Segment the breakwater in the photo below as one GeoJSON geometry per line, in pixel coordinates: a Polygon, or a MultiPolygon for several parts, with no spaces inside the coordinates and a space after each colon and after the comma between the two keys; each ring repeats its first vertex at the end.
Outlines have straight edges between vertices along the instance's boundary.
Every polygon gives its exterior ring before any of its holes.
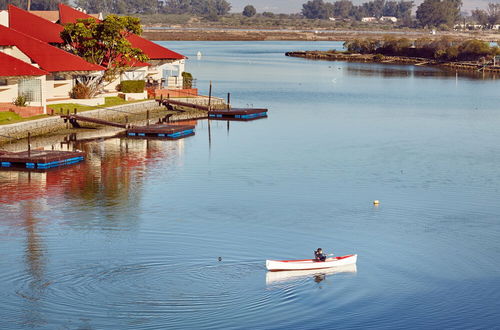
{"type": "Polygon", "coordinates": [[[285,56],[305,58],[315,60],[340,61],[361,62],[391,64],[400,64],[422,66],[422,65],[431,66],[437,66],[445,69],[475,72],[500,73],[500,66],[486,65],[481,63],[471,62],[445,62],[424,58],[397,56],[387,56],[379,54],[351,54],[339,52],[327,51],[294,51],[294,52],[285,52],[285,56]]]}

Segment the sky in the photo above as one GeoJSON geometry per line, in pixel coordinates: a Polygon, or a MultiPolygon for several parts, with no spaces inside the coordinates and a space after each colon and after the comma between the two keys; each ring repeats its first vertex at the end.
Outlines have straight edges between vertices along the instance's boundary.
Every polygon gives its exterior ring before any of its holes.
{"type": "MultiPolygon", "coordinates": [[[[232,5],[232,12],[240,12],[245,5],[251,4],[256,8],[258,12],[268,11],[276,13],[296,13],[301,11],[302,5],[308,0],[228,0],[232,5]]],[[[463,0],[463,5],[462,10],[470,12],[471,9],[480,8],[485,8],[489,2],[500,3],[500,0],[463,0]]],[[[361,3],[369,0],[353,0],[354,3],[361,3]]],[[[416,0],[415,3],[419,4],[422,0],[416,0]]]]}

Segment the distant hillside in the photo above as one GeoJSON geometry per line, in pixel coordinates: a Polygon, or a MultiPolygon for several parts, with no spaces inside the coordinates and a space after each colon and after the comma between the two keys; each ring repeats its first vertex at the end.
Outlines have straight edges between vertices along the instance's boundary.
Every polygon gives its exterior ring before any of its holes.
{"type": "MultiPolygon", "coordinates": [[[[295,13],[300,12],[303,3],[308,0],[228,0],[232,5],[232,12],[241,12],[246,4],[250,4],[254,5],[258,12],[268,11],[278,13],[295,13]]],[[[477,7],[482,8],[486,7],[489,2],[499,3],[500,0],[463,0],[464,5],[462,7],[464,11],[469,11],[477,7]]],[[[356,4],[367,2],[363,0],[353,0],[353,3],[358,3],[356,4]]],[[[417,0],[415,2],[417,5],[423,1],[417,0]]]]}

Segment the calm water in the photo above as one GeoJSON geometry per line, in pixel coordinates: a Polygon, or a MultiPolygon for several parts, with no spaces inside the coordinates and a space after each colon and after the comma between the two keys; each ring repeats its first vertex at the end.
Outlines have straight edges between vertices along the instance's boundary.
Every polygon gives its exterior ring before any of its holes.
{"type": "MultiPolygon", "coordinates": [[[[291,50],[339,48],[341,43],[272,42],[168,42],[169,47],[190,56],[187,69],[195,75],[199,90],[206,93],[211,79],[217,97],[231,91],[234,106],[270,107],[270,118],[245,123],[214,121],[198,121],[196,135],[179,141],[144,141],[113,138],[74,144],[88,153],[90,159],[82,165],[47,173],[0,172],[0,329],[156,329],[294,329],[373,328],[492,328],[500,325],[500,170],[500,136],[499,81],[442,74],[429,68],[312,61],[284,57],[283,52],[291,50]],[[306,258],[318,247],[338,255],[358,253],[357,268],[335,273],[266,274],[265,259],[306,258]],[[372,205],[373,199],[381,200],[379,208],[372,205]]],[[[37,144],[55,143],[40,139],[37,144]]]]}

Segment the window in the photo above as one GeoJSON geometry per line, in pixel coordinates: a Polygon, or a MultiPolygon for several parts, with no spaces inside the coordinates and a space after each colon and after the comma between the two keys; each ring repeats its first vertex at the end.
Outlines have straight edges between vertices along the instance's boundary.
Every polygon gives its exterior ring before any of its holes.
{"type": "Polygon", "coordinates": [[[23,79],[19,81],[18,94],[19,95],[25,96],[28,102],[40,102],[41,100],[41,80],[37,79],[23,79]]]}
{"type": "Polygon", "coordinates": [[[163,70],[163,76],[164,78],[173,77],[179,77],[179,72],[180,70],[178,65],[167,65],[163,70]]]}
{"type": "Polygon", "coordinates": [[[0,77],[0,86],[7,86],[8,84],[8,83],[7,79],[1,79],[0,77]]]}
{"type": "Polygon", "coordinates": [[[59,74],[54,74],[54,80],[59,81],[67,80],[66,77],[66,76],[59,74]]]}

